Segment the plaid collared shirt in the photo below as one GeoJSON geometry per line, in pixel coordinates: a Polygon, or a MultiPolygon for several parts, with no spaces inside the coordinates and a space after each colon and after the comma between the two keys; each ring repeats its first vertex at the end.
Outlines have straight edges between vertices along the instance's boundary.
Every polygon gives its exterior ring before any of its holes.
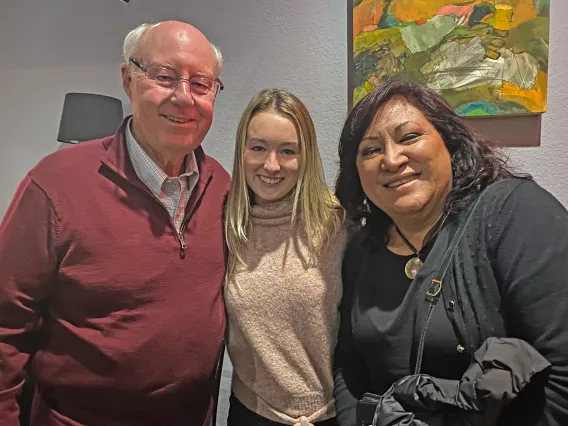
{"type": "Polygon", "coordinates": [[[158,200],[162,203],[169,213],[175,225],[178,232],[179,232],[184,218],[186,206],[191,194],[197,183],[199,175],[196,158],[193,152],[186,157],[185,162],[185,172],[178,177],[169,177],[148,155],[140,146],[136,141],[131,132],[132,117],[127,124],[126,129],[126,139],[128,152],[136,174],[158,200]]]}

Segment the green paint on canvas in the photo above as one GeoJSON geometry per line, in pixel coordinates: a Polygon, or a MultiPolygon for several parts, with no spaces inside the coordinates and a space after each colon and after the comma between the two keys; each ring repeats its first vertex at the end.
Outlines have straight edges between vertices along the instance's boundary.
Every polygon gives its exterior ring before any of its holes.
{"type": "Polygon", "coordinates": [[[400,30],[403,39],[408,49],[411,53],[415,53],[425,51],[440,43],[448,33],[455,29],[458,24],[458,19],[454,16],[435,16],[429,21],[423,24],[419,25],[414,24],[403,27],[400,30]]]}
{"type": "Polygon", "coordinates": [[[505,47],[516,53],[526,52],[529,53],[538,59],[545,71],[548,71],[549,45],[549,18],[538,17],[534,19],[521,24],[517,27],[510,30],[506,42],[505,47]]]}
{"type": "Polygon", "coordinates": [[[388,46],[389,48],[395,56],[400,56],[407,50],[401,35],[400,29],[396,27],[391,27],[393,28],[382,29],[366,32],[356,37],[353,44],[354,52],[358,52],[365,49],[373,50],[381,46],[388,46]]]}

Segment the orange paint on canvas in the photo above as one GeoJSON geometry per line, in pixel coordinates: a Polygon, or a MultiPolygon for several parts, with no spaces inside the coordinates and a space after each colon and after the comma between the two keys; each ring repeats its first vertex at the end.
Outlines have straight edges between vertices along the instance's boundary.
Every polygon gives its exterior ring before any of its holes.
{"type": "Polygon", "coordinates": [[[524,1],[519,1],[517,5],[513,5],[514,7],[514,13],[512,19],[512,26],[514,27],[520,24],[536,17],[537,13],[535,8],[533,4],[533,0],[522,0],[524,1]]]}
{"type": "Polygon", "coordinates": [[[539,71],[537,77],[534,87],[530,89],[522,89],[510,82],[504,82],[500,94],[504,101],[512,101],[521,105],[534,112],[546,112],[547,96],[547,89],[548,77],[546,73],[539,71]]]}
{"type": "Polygon", "coordinates": [[[442,16],[451,15],[455,16],[459,18],[465,16],[468,20],[474,10],[475,4],[472,4],[460,6],[458,5],[450,5],[444,6],[435,14],[442,16]]]}
{"type": "Polygon", "coordinates": [[[429,20],[439,12],[444,6],[461,6],[479,3],[483,0],[401,0],[393,0],[392,4],[394,12],[394,16],[401,21],[408,22],[415,22],[421,20],[429,20]]]}
{"type": "Polygon", "coordinates": [[[361,31],[367,31],[372,28],[376,28],[383,12],[384,5],[384,0],[363,0],[360,4],[353,8],[353,37],[356,37],[361,31]]]}

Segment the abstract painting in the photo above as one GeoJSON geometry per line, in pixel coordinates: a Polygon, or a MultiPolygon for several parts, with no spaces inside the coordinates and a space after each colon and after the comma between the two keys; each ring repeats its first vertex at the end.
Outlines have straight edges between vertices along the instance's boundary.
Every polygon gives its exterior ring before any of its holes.
{"type": "Polygon", "coordinates": [[[386,77],[395,75],[405,80],[422,84],[440,93],[459,115],[469,117],[481,116],[538,114],[546,111],[549,44],[550,0],[352,0],[352,72],[351,76],[352,100],[353,106],[386,77]]]}

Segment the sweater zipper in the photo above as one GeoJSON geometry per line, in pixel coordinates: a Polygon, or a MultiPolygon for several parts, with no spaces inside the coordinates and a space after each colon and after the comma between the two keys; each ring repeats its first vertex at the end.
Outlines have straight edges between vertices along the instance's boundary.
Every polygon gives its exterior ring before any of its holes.
{"type": "Polygon", "coordinates": [[[185,257],[185,250],[187,249],[187,245],[184,239],[183,234],[185,226],[185,217],[180,227],[180,229],[178,232],[178,240],[180,247],[180,259],[184,259],[185,257]]]}
{"type": "MultiPolygon", "coordinates": [[[[180,247],[180,258],[185,258],[185,249],[187,249],[187,245],[183,237],[183,232],[187,219],[190,215],[186,216],[182,222],[181,226],[179,231],[177,230],[167,209],[166,208],[155,195],[145,188],[140,186],[126,178],[103,162],[101,163],[109,170],[136,188],[142,191],[147,194],[154,199],[167,216],[169,224],[172,229],[177,237],[180,247]]],[[[193,213],[193,209],[191,213],[193,213]]]]}
{"type": "MultiPolygon", "coordinates": [[[[204,191],[203,191],[193,205],[191,209],[187,215],[183,219],[178,232],[178,239],[180,246],[180,258],[184,259],[185,255],[185,249],[187,249],[187,245],[185,241],[183,236],[186,225],[193,215],[198,204],[199,203],[204,191]]],[[[213,176],[209,176],[208,180],[205,187],[207,187],[211,180],[213,176]]]]}

